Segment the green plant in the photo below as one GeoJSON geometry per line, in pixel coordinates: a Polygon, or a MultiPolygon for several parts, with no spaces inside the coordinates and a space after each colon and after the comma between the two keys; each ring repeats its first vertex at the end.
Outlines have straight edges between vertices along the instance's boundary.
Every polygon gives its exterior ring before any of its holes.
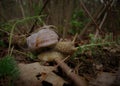
{"type": "Polygon", "coordinates": [[[89,54],[93,55],[94,53],[95,55],[95,49],[98,47],[110,46],[111,44],[115,44],[115,42],[111,41],[113,42],[109,41],[111,42],[107,41],[110,40],[111,36],[110,34],[110,36],[106,35],[103,39],[100,37],[95,39],[94,36],[94,34],[90,34],[89,36],[90,38],[89,42],[90,40],[89,44],[83,45],[82,46],[78,46],[78,48],[76,52],[74,53],[73,58],[76,57],[77,57],[82,54],[86,54],[84,53],[89,52],[89,54]]]}
{"type": "Polygon", "coordinates": [[[11,79],[15,79],[19,76],[19,72],[16,62],[13,57],[9,56],[7,56],[3,57],[0,61],[0,77],[11,77],[11,79]]]}
{"type": "MultiPolygon", "coordinates": [[[[2,83],[2,86],[13,86],[14,81],[19,77],[19,72],[16,62],[13,57],[9,56],[6,56],[1,59],[0,60],[0,79],[2,83]]],[[[1,86],[1,82],[0,84],[1,86]]]]}
{"type": "MultiPolygon", "coordinates": [[[[10,54],[10,52],[12,40],[13,35],[15,34],[14,31],[16,27],[16,26],[22,24],[20,25],[25,26],[23,25],[27,23],[31,20],[33,20],[38,19],[38,23],[41,24],[43,24],[44,23],[42,19],[42,18],[46,16],[44,15],[39,15],[41,16],[36,16],[28,17],[21,19],[19,19],[11,20],[6,23],[0,23],[0,32],[1,30],[0,34],[2,36],[1,34],[3,33],[7,33],[9,36],[9,41],[8,54],[10,54]]],[[[3,44],[2,41],[1,43],[3,44]]],[[[19,32],[19,29],[18,30],[19,32]]]]}
{"type": "Polygon", "coordinates": [[[33,3],[32,6],[34,10],[32,11],[34,11],[34,15],[38,15],[40,11],[41,10],[43,5],[42,0],[40,0],[36,3],[33,3]]]}
{"type": "Polygon", "coordinates": [[[28,52],[27,55],[31,60],[33,60],[37,58],[38,57],[33,54],[34,53],[28,52]]]}
{"type": "Polygon", "coordinates": [[[43,20],[39,18],[45,17],[42,15],[41,16],[37,16],[22,18],[24,19],[19,19],[11,21],[9,22],[14,22],[14,24],[13,24],[10,32],[9,41],[8,54],[10,55],[11,46],[13,34],[14,34],[15,27],[19,24],[24,24],[29,21],[31,20],[38,19],[39,19],[39,21],[43,20]]]}
{"type": "Polygon", "coordinates": [[[90,44],[100,43],[104,43],[113,42],[113,36],[110,32],[110,34],[107,34],[103,37],[100,36],[98,37],[96,39],[94,34],[89,34],[90,42],[89,40],[90,44]]]}
{"type": "Polygon", "coordinates": [[[37,58],[36,54],[34,53],[28,52],[24,53],[26,52],[20,52],[22,51],[14,50],[18,53],[26,56],[31,60],[33,60],[37,58]]]}
{"type": "Polygon", "coordinates": [[[78,47],[78,50],[74,53],[73,57],[77,57],[77,56],[86,52],[86,51],[90,51],[94,52],[95,47],[100,46],[108,45],[113,44],[109,42],[107,43],[101,43],[93,44],[89,44],[83,45],[78,47]]]}
{"type": "Polygon", "coordinates": [[[85,24],[88,20],[84,14],[83,10],[79,9],[81,10],[77,10],[73,13],[72,18],[70,23],[72,26],[72,27],[69,31],[70,34],[75,35],[75,33],[80,33],[80,32],[83,28],[85,24]]]}
{"type": "Polygon", "coordinates": [[[0,24],[0,28],[3,28],[1,29],[5,31],[3,32],[10,32],[13,24],[10,22],[6,22],[8,23],[2,23],[0,24]]]}

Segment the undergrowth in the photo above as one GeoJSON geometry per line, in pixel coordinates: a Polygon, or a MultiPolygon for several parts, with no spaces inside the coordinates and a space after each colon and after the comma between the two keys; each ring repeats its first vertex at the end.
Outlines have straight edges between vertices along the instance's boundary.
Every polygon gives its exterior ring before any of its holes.
{"type": "Polygon", "coordinates": [[[88,51],[92,53],[90,54],[95,54],[95,51],[96,47],[100,47],[109,46],[116,43],[116,42],[110,40],[113,39],[110,34],[109,36],[107,35],[103,38],[100,37],[95,39],[94,36],[94,34],[89,34],[90,40],[89,39],[89,44],[82,45],[78,46],[78,50],[74,53],[73,58],[80,54],[82,54],[88,51]]]}
{"type": "MultiPolygon", "coordinates": [[[[9,41],[8,52],[9,56],[12,48],[11,43],[12,45],[12,39],[13,37],[16,33],[14,31],[17,27],[17,25],[22,24],[20,25],[25,25],[27,23],[31,20],[33,20],[38,19],[38,23],[41,24],[43,24],[44,23],[42,19],[42,18],[46,16],[44,15],[39,15],[41,16],[36,16],[28,17],[21,19],[19,19],[11,20],[6,23],[4,23],[0,24],[0,28],[3,28],[1,29],[0,29],[0,33],[7,33],[9,35],[9,39],[8,37],[9,41]]],[[[4,45],[3,41],[0,41],[1,46],[5,46],[4,45]]],[[[21,34],[24,35],[28,34],[28,33],[27,31],[26,34],[21,34]]]]}
{"type": "Polygon", "coordinates": [[[83,10],[81,9],[79,10],[75,10],[72,16],[71,21],[70,23],[72,27],[69,31],[70,34],[75,35],[76,33],[80,33],[85,25],[87,21],[88,23],[89,20],[85,15],[83,10]]]}
{"type": "Polygon", "coordinates": [[[117,69],[119,62],[119,54],[120,56],[119,52],[120,52],[119,50],[120,48],[118,48],[118,44],[114,41],[112,41],[112,39],[111,35],[107,35],[103,38],[104,37],[100,37],[96,39],[95,39],[93,34],[91,34],[89,35],[90,39],[88,44],[80,45],[79,44],[78,49],[72,56],[71,61],[75,63],[75,65],[79,65],[79,69],[78,70],[80,75],[88,74],[95,75],[97,73],[98,69],[95,68],[98,66],[102,69],[100,69],[98,70],[105,71],[115,71],[117,69]],[[78,61],[80,62],[75,62],[78,61]]]}
{"type": "Polygon", "coordinates": [[[14,86],[14,84],[16,80],[19,76],[19,70],[17,66],[17,64],[13,57],[11,56],[7,56],[9,55],[6,56],[1,59],[0,60],[0,86],[14,86]]]}

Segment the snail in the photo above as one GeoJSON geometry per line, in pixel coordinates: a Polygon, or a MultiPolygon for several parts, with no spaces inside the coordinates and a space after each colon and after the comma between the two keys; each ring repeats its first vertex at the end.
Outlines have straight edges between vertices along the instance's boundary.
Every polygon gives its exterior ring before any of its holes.
{"type": "Polygon", "coordinates": [[[58,42],[59,37],[58,37],[57,33],[53,30],[50,28],[56,28],[51,25],[47,25],[49,26],[44,26],[40,28],[42,29],[37,32],[32,34],[32,35],[27,38],[27,43],[29,48],[34,49],[40,49],[38,48],[48,47],[54,45],[53,48],[53,50],[61,52],[61,53],[70,54],[78,49],[76,47],[75,49],[74,42],[72,41],[65,41],[61,42],[63,41],[58,42]]]}
{"type": "Polygon", "coordinates": [[[45,46],[46,48],[49,47],[51,48],[51,45],[52,47],[52,51],[53,50],[57,52],[59,52],[63,54],[71,54],[78,49],[74,46],[74,42],[75,40],[77,35],[75,36],[73,41],[58,41],[59,38],[56,32],[50,28],[56,28],[51,25],[47,25],[49,26],[45,26],[41,27],[41,30],[37,31],[39,32],[34,33],[30,36],[27,38],[27,41],[28,47],[34,50],[38,50],[36,51],[42,50],[45,46]],[[53,45],[54,45],[53,47],[52,45],[53,45]]]}

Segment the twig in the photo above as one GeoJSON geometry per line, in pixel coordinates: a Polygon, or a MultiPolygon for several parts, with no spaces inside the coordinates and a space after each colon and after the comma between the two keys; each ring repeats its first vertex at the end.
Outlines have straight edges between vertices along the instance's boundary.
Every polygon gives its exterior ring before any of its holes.
{"type": "Polygon", "coordinates": [[[24,10],[22,5],[22,1],[20,0],[18,0],[20,7],[23,18],[25,18],[25,15],[24,10]]]}
{"type": "Polygon", "coordinates": [[[7,34],[11,34],[10,33],[4,30],[0,29],[0,31],[1,31],[7,34]]]}
{"type": "Polygon", "coordinates": [[[63,62],[62,63],[60,59],[56,59],[54,60],[58,63],[56,64],[60,64],[59,65],[69,78],[74,82],[75,86],[86,86],[86,84],[79,75],[75,74],[72,69],[63,62]]]}
{"type": "MultiPolygon", "coordinates": [[[[104,6],[103,10],[101,11],[97,17],[97,19],[99,19],[101,15],[107,11],[111,6],[112,8],[111,2],[112,1],[108,2],[108,4],[104,6]]],[[[113,1],[112,3],[114,3],[113,1]]]]}
{"type": "Polygon", "coordinates": [[[14,46],[11,48],[11,51],[9,55],[11,56],[13,52],[14,46]]]}
{"type": "Polygon", "coordinates": [[[14,29],[16,25],[16,22],[12,27],[11,32],[9,37],[9,41],[8,52],[8,56],[10,54],[11,44],[12,44],[12,40],[14,29]]]}
{"type": "MultiPolygon", "coordinates": [[[[88,27],[92,24],[92,21],[89,21],[85,26],[81,32],[79,36],[80,41],[81,40],[83,35],[86,31],[88,27]]],[[[97,20],[97,15],[100,13],[103,8],[103,6],[102,6],[98,9],[100,10],[96,10],[98,11],[93,15],[93,18],[97,20]]]]}
{"type": "Polygon", "coordinates": [[[47,75],[43,77],[40,81],[41,82],[45,80],[51,72],[55,71],[60,64],[61,66],[61,63],[62,63],[71,56],[68,56],[64,59],[59,61],[61,62],[59,63],[53,68],[54,69],[49,72],[50,73],[45,74],[47,75]]]}
{"type": "Polygon", "coordinates": [[[76,38],[77,40],[78,33],[76,33],[74,37],[72,42],[75,43],[76,38]]]}
{"type": "MultiPolygon", "coordinates": [[[[50,0],[46,0],[46,1],[42,8],[41,9],[39,14],[37,15],[41,15],[42,12],[45,8],[47,4],[50,0]]],[[[33,32],[34,28],[36,25],[38,21],[38,19],[36,19],[33,25],[32,26],[32,27],[29,32],[29,33],[33,32]]]]}
{"type": "MultiPolygon", "coordinates": [[[[22,3],[22,0],[18,0],[20,7],[23,18],[27,17],[25,15],[25,14],[22,3]]],[[[29,28],[27,24],[25,24],[26,28],[28,29],[29,28]]]]}
{"type": "Polygon", "coordinates": [[[60,63],[55,66],[55,70],[60,64],[61,63],[62,63],[66,61],[70,56],[69,54],[67,57],[62,60],[61,61],[60,63]]]}
{"type": "MultiPolygon", "coordinates": [[[[83,0],[79,0],[81,5],[83,9],[88,15],[96,26],[99,31],[100,31],[100,28],[99,27],[92,16],[91,15],[89,11],[88,11],[86,7],[82,1],[83,0]]],[[[102,32],[102,31],[101,30],[101,32],[102,32]]]]}
{"type": "MultiPolygon", "coordinates": [[[[102,28],[103,24],[104,23],[107,16],[107,14],[106,12],[99,26],[100,30],[102,28]]],[[[96,29],[95,39],[98,37],[99,33],[98,29],[97,31],[96,29]]]]}
{"type": "MultiPolygon", "coordinates": [[[[102,5],[97,12],[93,15],[93,19],[97,20],[95,21],[99,20],[102,15],[103,13],[104,15],[104,13],[108,8],[110,5],[110,1],[108,4],[103,7],[102,5]]],[[[92,23],[92,21],[91,21],[89,22],[88,22],[81,32],[79,36],[80,39],[80,41],[83,35],[87,29],[92,23]]]]}
{"type": "Polygon", "coordinates": [[[9,45],[8,50],[8,54],[10,54],[10,52],[12,41],[14,30],[17,24],[25,21],[28,20],[36,18],[40,17],[39,16],[35,16],[34,17],[30,17],[23,19],[17,21],[17,23],[16,21],[12,27],[9,38],[9,45]]]}
{"type": "MultiPolygon", "coordinates": [[[[100,30],[102,28],[103,24],[104,23],[108,13],[109,12],[105,12],[104,16],[99,26],[100,30]]],[[[114,1],[111,3],[110,1],[108,4],[108,10],[114,5],[114,1]],[[110,7],[109,8],[109,6],[110,6],[110,7]]],[[[96,29],[95,39],[98,37],[99,33],[98,29],[97,31],[96,29]]]]}

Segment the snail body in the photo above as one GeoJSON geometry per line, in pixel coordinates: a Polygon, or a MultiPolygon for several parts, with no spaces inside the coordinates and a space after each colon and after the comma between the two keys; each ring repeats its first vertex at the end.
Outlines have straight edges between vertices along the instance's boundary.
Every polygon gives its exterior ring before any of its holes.
{"type": "Polygon", "coordinates": [[[75,47],[73,42],[69,42],[65,41],[67,42],[59,42],[55,45],[54,49],[57,51],[61,52],[62,53],[70,54],[78,49],[76,48],[75,47]]]}
{"type": "Polygon", "coordinates": [[[57,57],[57,59],[61,59],[65,57],[59,52],[53,51],[48,51],[50,52],[45,52],[41,53],[38,55],[38,59],[44,62],[49,62],[54,61],[57,57]]]}

